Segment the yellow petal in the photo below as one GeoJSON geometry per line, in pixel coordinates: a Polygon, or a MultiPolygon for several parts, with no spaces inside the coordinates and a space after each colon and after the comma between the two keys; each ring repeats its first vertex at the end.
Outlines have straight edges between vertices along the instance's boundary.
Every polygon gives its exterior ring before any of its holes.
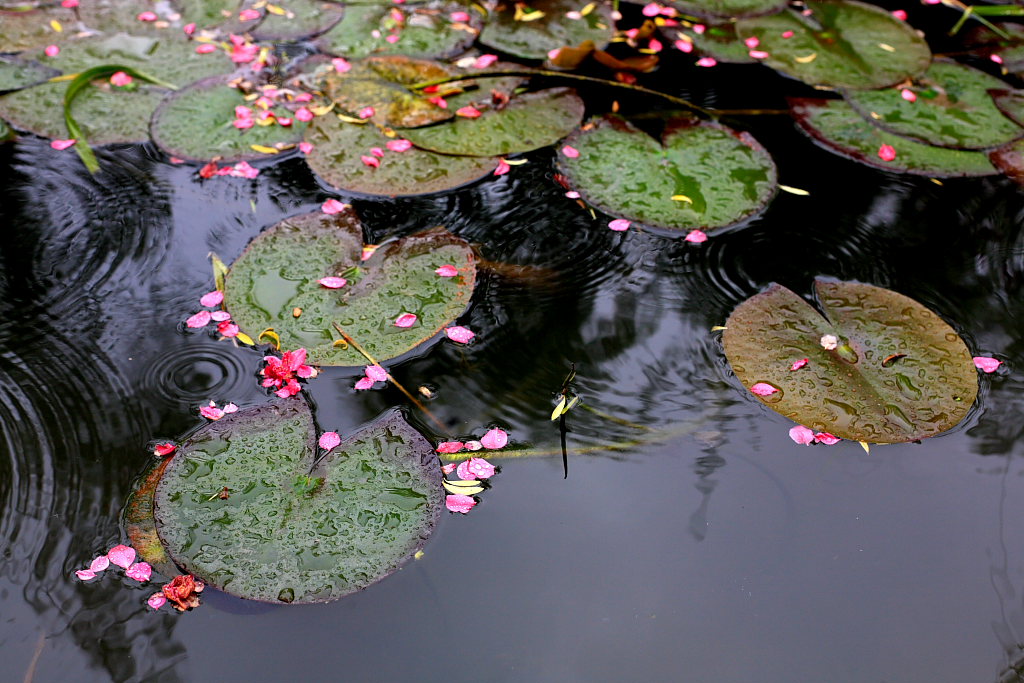
{"type": "Polygon", "coordinates": [[[564,396],[563,396],[554,409],[551,414],[551,420],[553,421],[557,419],[561,416],[564,406],[565,408],[566,400],[564,396]]]}
{"type": "Polygon", "coordinates": [[[506,160],[505,161],[508,165],[512,166],[516,166],[521,165],[528,163],[528,160],[524,159],[512,160],[506,160]]]}
{"type": "Polygon", "coordinates": [[[471,482],[474,486],[459,486],[455,485],[451,482],[444,480],[442,483],[445,489],[450,493],[458,495],[473,495],[484,491],[484,487],[478,485],[475,481],[471,482]]]}
{"type": "Polygon", "coordinates": [[[863,441],[860,441],[859,443],[866,453],[870,454],[870,448],[868,443],[863,441]]]}
{"type": "Polygon", "coordinates": [[[888,52],[895,52],[896,50],[893,46],[883,43],[879,43],[878,46],[882,49],[888,52]]]}
{"type": "Polygon", "coordinates": [[[49,22],[50,27],[57,33],[63,32],[63,28],[60,22],[54,19],[49,22]]]}
{"type": "Polygon", "coordinates": [[[279,153],[279,150],[273,147],[264,146],[264,145],[253,144],[249,146],[255,151],[266,154],[275,154],[279,153]]]}
{"type": "Polygon", "coordinates": [[[364,125],[370,120],[366,119],[360,119],[342,114],[338,113],[336,115],[338,119],[344,122],[357,124],[364,125]]]}
{"type": "Polygon", "coordinates": [[[277,15],[282,16],[286,14],[286,10],[276,5],[268,4],[266,7],[267,11],[273,14],[277,15]]]}
{"type": "Polygon", "coordinates": [[[348,349],[348,343],[343,339],[338,339],[333,342],[332,345],[333,348],[337,348],[348,349]]]}
{"type": "Polygon", "coordinates": [[[710,331],[723,331],[727,329],[727,327],[723,326],[713,326],[710,331]]]}
{"type": "Polygon", "coordinates": [[[247,345],[254,346],[255,344],[251,338],[247,335],[239,331],[235,338],[247,345]]]}
{"type": "Polygon", "coordinates": [[[421,559],[424,555],[424,551],[422,550],[417,550],[415,554],[414,555],[414,559],[417,560],[421,559]]]}
{"type": "Polygon", "coordinates": [[[804,57],[796,57],[795,61],[802,64],[806,64],[811,62],[815,60],[817,56],[817,53],[812,53],[804,57]]]}
{"type": "Polygon", "coordinates": [[[223,262],[215,253],[212,252],[207,255],[211,260],[215,281],[215,286],[217,290],[222,291],[224,290],[225,279],[228,269],[223,262]]]}
{"type": "Polygon", "coordinates": [[[268,328],[259,333],[258,338],[259,342],[263,342],[265,338],[270,340],[279,351],[281,343],[279,335],[272,328],[268,328]]]}
{"type": "Polygon", "coordinates": [[[330,104],[318,107],[311,107],[310,110],[313,114],[317,116],[321,116],[326,114],[330,112],[334,107],[334,103],[330,103],[330,104]]]}
{"type": "Polygon", "coordinates": [[[810,192],[802,189],[780,184],[779,185],[779,189],[786,192],[796,195],[803,196],[809,196],[810,192]]]}
{"type": "Polygon", "coordinates": [[[671,196],[672,201],[679,201],[688,203],[693,205],[693,201],[690,197],[680,194],[671,196]]]}
{"type": "Polygon", "coordinates": [[[596,3],[592,2],[583,7],[580,11],[580,15],[585,16],[589,15],[596,7],[596,3]]]}

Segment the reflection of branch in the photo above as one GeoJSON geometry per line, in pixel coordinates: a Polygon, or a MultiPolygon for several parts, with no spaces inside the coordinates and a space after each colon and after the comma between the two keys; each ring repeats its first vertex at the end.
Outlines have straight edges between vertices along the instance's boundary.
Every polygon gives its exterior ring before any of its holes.
{"type": "MultiPolygon", "coordinates": [[[[387,379],[398,389],[420,410],[436,425],[440,428],[443,433],[451,437],[450,433],[444,424],[435,416],[411,393],[389,373],[387,373],[387,379]]],[[[350,344],[372,364],[382,367],[365,349],[346,333],[342,329],[335,321],[333,325],[346,342],[350,344]]]]}

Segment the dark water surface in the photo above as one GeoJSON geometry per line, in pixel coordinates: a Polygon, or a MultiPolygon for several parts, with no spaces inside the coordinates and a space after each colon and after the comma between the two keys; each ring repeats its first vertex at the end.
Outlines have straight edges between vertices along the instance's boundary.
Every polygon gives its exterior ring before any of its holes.
{"type": "MultiPolygon", "coordinates": [[[[483,258],[516,266],[485,277],[464,323],[480,335],[468,349],[443,340],[393,369],[400,382],[439,390],[429,408],[457,433],[481,434],[488,424],[503,424],[516,444],[557,450],[558,431],[547,415],[571,361],[580,371],[575,386],[588,406],[635,424],[623,425],[578,408],[570,414],[570,446],[592,449],[571,457],[567,481],[559,457],[508,458],[478,507],[466,516],[446,515],[421,559],[360,594],[321,607],[260,607],[208,591],[202,607],[188,614],[152,613],[143,602],[153,590],[110,572],[85,585],[72,572],[120,540],[118,514],[134,479],[150,460],[150,440],[174,438],[199,424],[196,407],[209,399],[249,405],[268,400],[256,383],[261,355],[182,327],[200,295],[212,288],[208,251],[231,262],[253,236],[282,218],[313,210],[329,196],[297,159],[280,162],[255,179],[197,179],[195,166],[174,166],[149,146],[101,151],[104,172],[91,179],[74,158],[28,136],[1,149],[0,270],[0,634],[6,681],[293,681],[1016,681],[1008,667],[1024,658],[1024,400],[1023,195],[1005,179],[933,182],[857,168],[813,147],[784,120],[763,119],[750,128],[779,160],[781,182],[810,190],[810,198],[782,194],[755,224],[696,246],[636,231],[613,233],[569,200],[551,180],[551,153],[534,153],[525,167],[442,198],[357,203],[373,243],[440,223],[479,245],[483,258]],[[1008,362],[997,375],[984,377],[977,409],[953,432],[917,445],[801,447],[786,437],[791,423],[761,406],[731,375],[713,332],[736,304],[774,280],[806,295],[816,274],[889,286],[924,303],[955,325],[975,353],[994,354],[1008,362]],[[672,430],[649,443],[612,451],[608,446],[658,436],[651,430],[672,430]]],[[[331,368],[307,385],[321,428],[347,432],[404,399],[393,389],[355,394],[350,388],[358,373],[331,368]]]]}

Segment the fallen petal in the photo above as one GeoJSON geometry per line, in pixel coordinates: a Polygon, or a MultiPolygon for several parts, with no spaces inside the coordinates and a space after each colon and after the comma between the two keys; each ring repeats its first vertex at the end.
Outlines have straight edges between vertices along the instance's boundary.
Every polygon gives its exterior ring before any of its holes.
{"type": "Polygon", "coordinates": [[[779,389],[769,384],[763,382],[759,382],[750,387],[750,391],[756,395],[761,396],[769,396],[780,391],[779,389]]]}
{"type": "Polygon", "coordinates": [[[50,142],[50,147],[57,150],[64,150],[76,144],[77,140],[75,139],[57,139],[50,142]]]}
{"type": "Polygon", "coordinates": [[[465,481],[476,479],[476,476],[468,469],[469,461],[463,461],[457,466],[456,473],[459,479],[465,481]]]}
{"type": "Polygon", "coordinates": [[[394,325],[401,328],[408,328],[412,326],[416,323],[417,317],[415,314],[409,313],[403,313],[395,320],[394,325]]]}
{"type": "Polygon", "coordinates": [[[310,121],[315,117],[311,110],[303,106],[295,112],[295,118],[302,122],[306,122],[310,121]]]}
{"type": "Polygon", "coordinates": [[[820,432],[815,434],[814,435],[814,441],[818,443],[822,443],[826,445],[833,445],[839,442],[841,440],[830,433],[824,432],[820,432]]]}
{"type": "Polygon", "coordinates": [[[152,573],[152,568],[147,562],[138,562],[127,568],[125,573],[128,577],[140,582],[145,582],[150,580],[152,573]]]}
{"type": "Polygon", "coordinates": [[[477,503],[475,499],[469,496],[455,494],[446,496],[446,508],[451,511],[465,514],[474,507],[477,503]]]}
{"type": "Polygon", "coordinates": [[[806,427],[799,425],[789,429],[789,435],[792,440],[798,444],[804,445],[808,445],[814,441],[814,432],[806,427]]]}
{"type": "Polygon", "coordinates": [[[331,215],[339,213],[346,209],[347,205],[336,199],[331,198],[324,202],[321,207],[322,212],[326,214],[331,215]]]}
{"type": "Polygon", "coordinates": [[[445,333],[450,340],[460,343],[468,343],[476,336],[474,332],[463,326],[453,326],[445,329],[445,333]]]}
{"type": "Polygon", "coordinates": [[[211,320],[217,322],[221,322],[226,321],[230,319],[230,314],[226,311],[219,310],[211,312],[211,320]]]}
{"type": "Polygon", "coordinates": [[[827,334],[820,337],[820,344],[824,349],[829,350],[833,350],[837,348],[838,344],[838,339],[835,335],[827,334]]]}
{"type": "Polygon", "coordinates": [[[214,290],[202,296],[200,300],[200,305],[207,307],[213,307],[221,304],[224,298],[223,292],[219,290],[214,290]]]}
{"type": "Polygon", "coordinates": [[[304,141],[299,143],[298,147],[303,154],[309,154],[313,149],[313,145],[304,141]]]}
{"type": "Polygon", "coordinates": [[[697,60],[696,65],[700,67],[713,67],[717,65],[717,61],[713,58],[709,57],[703,57],[697,60]]]}
{"type": "Polygon", "coordinates": [[[226,403],[222,411],[226,414],[237,412],[239,409],[237,405],[233,403],[226,403]]]}
{"type": "Polygon", "coordinates": [[[790,367],[790,371],[795,371],[807,365],[809,361],[807,357],[794,362],[790,367]]]}
{"type": "Polygon", "coordinates": [[[325,450],[329,451],[338,446],[341,441],[340,435],[336,432],[324,432],[319,439],[319,447],[325,450]]]}
{"type": "Polygon", "coordinates": [[[979,357],[973,357],[973,361],[976,367],[986,373],[990,373],[995,372],[1002,363],[1000,360],[989,357],[979,357]]]}
{"type": "Polygon", "coordinates": [[[370,167],[377,168],[381,165],[379,159],[373,156],[361,155],[361,159],[364,164],[370,167]]]}
{"type": "Polygon", "coordinates": [[[564,155],[570,158],[577,158],[579,155],[579,151],[573,147],[565,144],[561,150],[564,155]]]}
{"type": "Polygon", "coordinates": [[[381,381],[379,382],[387,381],[387,371],[379,365],[365,366],[365,376],[376,382],[381,381]]]}
{"type": "Polygon", "coordinates": [[[318,280],[319,284],[326,288],[333,289],[337,289],[343,287],[347,284],[347,280],[344,278],[330,276],[332,277],[325,277],[318,280]]]}
{"type": "Polygon", "coordinates": [[[116,545],[107,552],[107,557],[111,563],[126,569],[130,567],[134,561],[136,556],[136,551],[129,546],[121,545],[116,545]]]}
{"type": "Polygon", "coordinates": [[[218,420],[224,417],[225,413],[222,409],[210,406],[202,406],[199,410],[200,415],[211,420],[218,420]]]}
{"type": "Polygon", "coordinates": [[[495,474],[495,467],[483,458],[474,457],[465,462],[468,472],[473,475],[473,478],[480,479],[485,479],[489,478],[495,474]]]}
{"type": "Polygon", "coordinates": [[[187,319],[186,322],[187,327],[192,328],[200,328],[206,326],[211,320],[213,314],[209,311],[200,311],[187,319]]]}
{"type": "Polygon", "coordinates": [[[123,71],[118,71],[110,76],[110,83],[115,86],[121,87],[129,85],[133,80],[133,78],[123,71]]]}
{"type": "Polygon", "coordinates": [[[442,277],[453,277],[458,275],[458,269],[452,265],[444,265],[434,270],[434,272],[438,275],[442,277]]]}
{"type": "Polygon", "coordinates": [[[907,88],[901,89],[901,97],[905,100],[909,102],[916,102],[917,96],[915,92],[907,88]]]}
{"type": "Polygon", "coordinates": [[[170,455],[174,453],[176,449],[176,445],[172,443],[168,442],[169,443],[159,444],[154,447],[154,455],[158,457],[164,457],[170,455]]]}
{"type": "Polygon", "coordinates": [[[88,570],[77,570],[75,573],[79,579],[84,581],[93,579],[96,575],[96,573],[92,571],[88,570]]]}
{"type": "Polygon", "coordinates": [[[475,440],[471,440],[464,443],[466,450],[473,451],[478,451],[483,447],[480,441],[475,440]]]}
{"type": "Polygon", "coordinates": [[[108,568],[110,564],[109,558],[105,555],[102,555],[95,558],[90,564],[89,571],[96,573],[100,572],[108,568]]]}
{"type": "Polygon", "coordinates": [[[351,68],[351,64],[346,60],[342,58],[333,58],[331,62],[337,73],[344,73],[348,72],[351,68]]]}
{"type": "Polygon", "coordinates": [[[708,238],[706,234],[702,231],[698,230],[691,230],[686,236],[683,240],[692,243],[701,243],[706,242],[708,238]]]}
{"type": "Polygon", "coordinates": [[[498,165],[492,175],[499,176],[504,175],[510,172],[511,167],[504,158],[499,159],[498,165]]]}
{"type": "Polygon", "coordinates": [[[879,158],[885,161],[893,161],[897,156],[895,148],[892,145],[884,144],[879,147],[878,154],[879,158]]]}
{"type": "Polygon", "coordinates": [[[486,433],[480,440],[483,447],[487,449],[494,450],[503,448],[508,443],[508,436],[506,432],[498,428],[493,428],[486,433]]]}
{"type": "Polygon", "coordinates": [[[479,69],[487,68],[488,67],[498,60],[497,55],[491,54],[485,54],[478,57],[473,64],[474,68],[479,69]]]}
{"type": "Polygon", "coordinates": [[[479,118],[482,114],[478,109],[470,105],[467,105],[456,110],[456,115],[467,118],[479,118]]]}
{"type": "Polygon", "coordinates": [[[403,152],[408,150],[413,146],[410,140],[405,139],[389,140],[386,144],[387,149],[394,152],[403,152]]]}
{"type": "Polygon", "coordinates": [[[608,227],[614,231],[624,231],[628,229],[631,225],[631,221],[624,219],[614,219],[608,223],[608,227]]]}
{"type": "Polygon", "coordinates": [[[154,594],[147,599],[147,604],[150,608],[154,609],[158,609],[163,606],[167,602],[167,598],[161,592],[154,594]]]}
{"type": "Polygon", "coordinates": [[[360,110],[356,115],[361,119],[369,119],[375,115],[375,108],[368,106],[360,110]]]}
{"type": "Polygon", "coordinates": [[[447,441],[439,444],[436,449],[437,453],[449,454],[458,452],[462,450],[464,446],[463,442],[456,441],[447,441]]]}
{"type": "Polygon", "coordinates": [[[374,381],[367,377],[360,378],[355,384],[354,387],[357,390],[366,390],[372,388],[374,381]]]}
{"type": "Polygon", "coordinates": [[[47,46],[44,50],[45,55],[49,57],[55,57],[60,53],[60,48],[56,45],[51,44],[47,46]]]}
{"type": "Polygon", "coordinates": [[[456,463],[448,463],[450,464],[443,465],[441,469],[444,474],[449,474],[454,471],[455,471],[456,467],[456,463]]]}

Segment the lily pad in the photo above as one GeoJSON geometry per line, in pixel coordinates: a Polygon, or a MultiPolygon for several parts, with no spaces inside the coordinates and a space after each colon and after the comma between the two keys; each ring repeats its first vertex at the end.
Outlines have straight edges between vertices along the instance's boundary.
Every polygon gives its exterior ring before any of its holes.
{"type": "Polygon", "coordinates": [[[728,23],[717,25],[707,25],[702,33],[695,32],[692,27],[681,26],[672,29],[672,33],[663,32],[675,39],[676,32],[688,39],[703,54],[713,57],[716,61],[726,63],[748,64],[760,61],[749,56],[750,50],[736,34],[735,23],[728,23]]]}
{"type": "Polygon", "coordinates": [[[458,188],[488,175],[497,167],[498,159],[493,157],[473,157],[444,155],[414,148],[401,152],[386,151],[377,168],[367,165],[361,157],[371,156],[371,148],[386,149],[387,142],[391,140],[372,124],[357,124],[342,122],[331,116],[315,118],[306,132],[305,140],[313,145],[312,151],[306,155],[306,161],[318,176],[331,185],[343,191],[382,196],[409,196],[435,193],[458,188]]]}
{"type": "Polygon", "coordinates": [[[428,97],[410,90],[408,86],[454,75],[454,69],[437,62],[414,59],[402,56],[385,56],[367,58],[354,63],[350,71],[341,75],[331,74],[325,84],[326,93],[343,110],[354,116],[369,106],[374,111],[369,120],[384,126],[415,127],[449,119],[455,114],[429,101],[428,97]]]}
{"type": "Polygon", "coordinates": [[[853,89],[872,89],[886,87],[923,74],[930,64],[931,54],[926,42],[909,26],[878,7],[848,0],[807,0],[806,6],[813,13],[807,17],[795,10],[787,10],[778,14],[739,21],[736,26],[740,39],[755,37],[759,40],[758,49],[769,53],[764,63],[775,69],[811,85],[853,89]]]}
{"type": "Polygon", "coordinates": [[[263,20],[250,31],[255,40],[269,40],[290,41],[310,38],[318,36],[329,30],[341,21],[346,11],[344,5],[318,0],[289,0],[273,5],[281,14],[266,7],[263,20]]]}
{"type": "Polygon", "coordinates": [[[385,5],[349,5],[343,20],[321,37],[320,46],[326,52],[348,58],[359,58],[377,54],[392,54],[418,58],[445,59],[465,52],[476,38],[482,25],[481,16],[477,10],[456,2],[434,2],[423,6],[385,5]],[[453,12],[465,12],[469,18],[469,22],[451,20],[453,12]]]}
{"type": "Polygon", "coordinates": [[[792,99],[789,101],[792,114],[803,132],[824,148],[838,155],[878,168],[897,173],[906,173],[936,177],[953,177],[993,175],[998,172],[983,152],[947,149],[924,144],[886,132],[865,120],[846,101],[817,99],[792,99]],[[883,145],[891,146],[897,155],[890,161],[884,161],[878,154],[883,145]]]}
{"type": "Polygon", "coordinates": [[[534,0],[527,5],[507,3],[503,9],[495,11],[479,36],[479,42],[487,46],[520,58],[542,60],[547,58],[550,51],[567,46],[575,46],[590,40],[599,48],[605,47],[614,35],[614,21],[611,16],[611,4],[600,2],[587,15],[574,19],[566,15],[570,12],[580,13],[583,4],[574,0],[534,0]]]}
{"type": "Polygon", "coordinates": [[[316,213],[285,220],[255,238],[232,266],[226,279],[225,306],[241,329],[255,340],[268,327],[279,335],[282,349],[306,348],[310,364],[346,366],[367,366],[365,358],[353,347],[333,343],[343,338],[334,326],[335,322],[380,363],[395,358],[427,341],[462,314],[470,302],[476,278],[475,258],[469,244],[440,228],[412,235],[381,247],[368,261],[362,262],[362,229],[354,214],[348,211],[332,216],[316,213]],[[345,277],[349,283],[339,289],[327,289],[317,281],[326,276],[345,277]],[[418,316],[412,327],[399,328],[393,322],[405,312],[418,316]],[[458,277],[439,277],[434,271],[442,265],[453,265],[460,270],[458,277]],[[295,308],[302,312],[295,318],[295,308]]]}
{"type": "Polygon", "coordinates": [[[993,164],[1008,177],[1019,185],[1024,186],[1024,140],[1018,140],[990,152],[989,157],[993,164]]]}
{"type": "Polygon", "coordinates": [[[989,58],[994,55],[998,55],[1004,69],[1017,75],[1024,71],[1024,25],[1014,23],[1002,22],[993,24],[1008,37],[998,35],[986,26],[977,26],[971,29],[964,38],[964,43],[970,50],[973,55],[984,58],[989,58]]]}
{"type": "Polygon", "coordinates": [[[996,106],[1003,115],[1007,117],[1019,126],[1024,126],[1024,91],[1017,90],[997,89],[989,90],[989,92],[996,106]]]}
{"type": "Polygon", "coordinates": [[[42,48],[50,44],[64,43],[77,27],[77,18],[72,10],[59,7],[51,7],[44,9],[34,9],[26,11],[0,10],[0,53],[12,53],[37,48],[42,48]]]}
{"type": "Polygon", "coordinates": [[[584,103],[571,89],[557,88],[523,94],[514,98],[503,109],[486,109],[479,118],[457,117],[450,121],[431,126],[401,130],[400,134],[412,141],[419,148],[446,154],[477,156],[500,156],[530,151],[553,144],[573,131],[581,122],[584,112],[584,103]]]}
{"type": "Polygon", "coordinates": [[[816,431],[827,432],[841,438],[874,443],[894,443],[912,441],[936,435],[957,425],[972,407],[978,390],[977,373],[965,343],[939,316],[912,299],[892,291],[862,283],[815,280],[815,289],[821,313],[793,292],[777,284],[740,304],[729,317],[723,336],[724,351],[735,374],[748,389],[760,382],[778,390],[760,398],[768,407],[816,431]],[[826,350],[820,341],[824,335],[835,335],[839,345],[835,350],[826,350]],[[807,365],[793,372],[790,365],[806,357],[807,365]]]}
{"type": "Polygon", "coordinates": [[[154,507],[156,488],[167,466],[171,462],[171,458],[162,458],[153,462],[138,481],[125,506],[122,516],[122,525],[130,541],[130,545],[137,550],[141,560],[146,562],[163,575],[171,577],[179,573],[173,562],[167,554],[156,530],[155,511],[154,507]]]}
{"type": "Polygon", "coordinates": [[[60,72],[33,61],[10,56],[0,56],[0,93],[12,91],[21,89],[42,83],[52,77],[57,76],[60,72]]]}
{"type": "Polygon", "coordinates": [[[781,11],[787,4],[786,0],[670,0],[667,4],[688,15],[716,19],[752,17],[775,13],[781,11]]]}
{"type": "Polygon", "coordinates": [[[400,568],[424,545],[440,516],[443,499],[439,464],[430,443],[404,421],[396,409],[354,433],[326,455],[318,457],[312,415],[303,402],[291,399],[282,403],[244,410],[205,426],[179,448],[157,485],[155,508],[158,532],[171,557],[186,571],[213,586],[238,597],[276,603],[316,603],[334,600],[372,585],[400,568]]]}
{"type": "MultiPolygon", "coordinates": [[[[246,159],[264,158],[273,154],[254,150],[253,145],[271,148],[284,148],[299,143],[307,124],[294,118],[294,112],[279,106],[267,110],[279,117],[292,120],[287,128],[276,123],[266,126],[255,124],[249,129],[239,130],[233,124],[236,106],[251,106],[241,91],[228,85],[231,75],[210,77],[169,95],[153,113],[150,130],[154,142],[169,155],[197,161],[207,161],[219,155],[226,164],[246,159]]],[[[258,108],[251,108],[255,114],[262,111],[258,108]]]]}
{"type": "Polygon", "coordinates": [[[869,116],[873,124],[889,132],[933,145],[961,149],[983,149],[1001,145],[1024,135],[1024,129],[1002,114],[988,91],[1008,87],[1005,82],[981,71],[949,61],[937,61],[908,89],[917,96],[913,103],[903,98],[899,89],[867,91],[850,91],[844,94],[845,99],[864,116],[869,116]]]}
{"type": "Polygon", "coordinates": [[[666,128],[661,143],[621,119],[606,116],[569,137],[565,142],[579,153],[575,159],[559,153],[558,166],[584,200],[606,212],[645,225],[676,231],[713,230],[736,224],[762,211],[774,195],[777,187],[775,166],[770,156],[753,137],[718,124],[676,120],[666,128]]]}

